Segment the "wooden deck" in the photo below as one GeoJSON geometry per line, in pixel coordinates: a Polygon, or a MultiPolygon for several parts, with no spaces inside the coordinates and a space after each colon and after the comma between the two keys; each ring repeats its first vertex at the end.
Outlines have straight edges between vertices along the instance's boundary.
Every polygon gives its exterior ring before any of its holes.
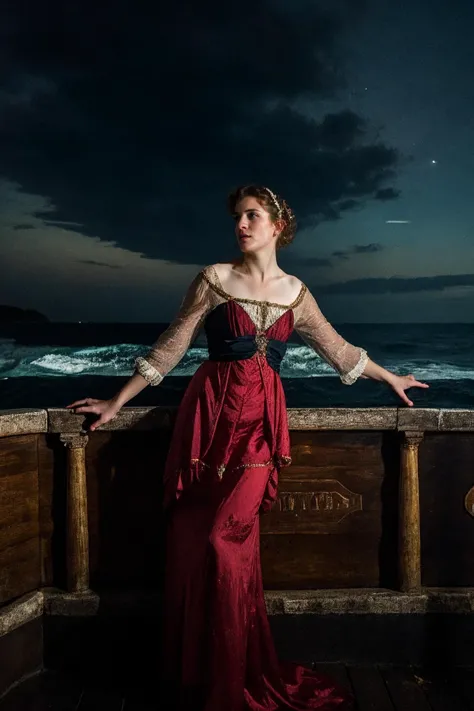
{"type": "MultiPolygon", "coordinates": [[[[428,672],[411,667],[379,666],[362,666],[335,664],[315,664],[320,670],[331,675],[346,687],[351,689],[356,699],[356,711],[474,711],[474,668],[456,668],[447,675],[439,671],[428,672]]],[[[11,690],[0,702],[0,711],[157,711],[166,707],[157,705],[157,696],[148,682],[146,689],[120,689],[92,681],[82,683],[71,677],[54,673],[42,673],[29,678],[11,690]]]]}

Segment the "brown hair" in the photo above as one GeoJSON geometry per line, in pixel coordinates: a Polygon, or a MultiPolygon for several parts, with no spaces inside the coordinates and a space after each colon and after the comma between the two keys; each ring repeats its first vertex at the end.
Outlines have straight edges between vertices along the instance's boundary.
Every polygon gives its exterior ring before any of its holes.
{"type": "Polygon", "coordinates": [[[289,245],[294,240],[297,224],[294,213],[285,200],[265,186],[251,185],[247,185],[238,187],[228,195],[227,203],[229,212],[235,214],[236,206],[244,197],[254,197],[267,210],[273,222],[281,219],[284,223],[284,227],[278,237],[276,245],[276,250],[289,245]]]}

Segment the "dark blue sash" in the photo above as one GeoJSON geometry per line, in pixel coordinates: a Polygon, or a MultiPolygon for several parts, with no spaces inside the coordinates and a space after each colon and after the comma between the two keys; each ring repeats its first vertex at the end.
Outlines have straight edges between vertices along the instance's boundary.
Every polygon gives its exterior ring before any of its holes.
{"type": "MultiPolygon", "coordinates": [[[[208,338],[209,360],[216,361],[231,361],[249,359],[257,352],[258,346],[255,335],[247,335],[229,339],[217,338],[219,339],[208,338]]],[[[281,362],[286,352],[287,346],[287,342],[275,339],[266,339],[266,346],[265,353],[268,364],[279,374],[281,362]]]]}

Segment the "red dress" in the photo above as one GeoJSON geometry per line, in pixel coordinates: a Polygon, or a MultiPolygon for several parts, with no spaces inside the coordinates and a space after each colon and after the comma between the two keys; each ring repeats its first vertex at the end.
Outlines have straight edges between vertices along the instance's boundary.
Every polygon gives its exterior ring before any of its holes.
{"type": "MultiPolygon", "coordinates": [[[[190,340],[203,322],[215,359],[203,362],[193,376],[179,407],[165,469],[165,506],[168,513],[164,648],[165,686],[178,709],[210,711],[266,711],[352,708],[351,699],[331,680],[302,666],[278,663],[267,618],[261,574],[259,536],[259,513],[269,509],[276,498],[279,468],[291,463],[285,396],[278,371],[277,351],[268,352],[271,345],[281,350],[293,331],[297,310],[309,293],[303,284],[297,300],[288,306],[231,297],[222,290],[212,267],[200,273],[191,289],[171,332],[157,342],[145,359],[138,361],[137,368],[150,382],[160,380],[169,365],[162,361],[157,367],[165,342],[172,351],[180,328],[193,322],[190,340]],[[265,329],[250,316],[263,308],[272,323],[265,329]],[[211,291],[211,303],[204,306],[204,294],[211,291]]],[[[363,370],[366,352],[343,342],[352,350],[350,362],[339,370],[353,381],[363,370]]]]}

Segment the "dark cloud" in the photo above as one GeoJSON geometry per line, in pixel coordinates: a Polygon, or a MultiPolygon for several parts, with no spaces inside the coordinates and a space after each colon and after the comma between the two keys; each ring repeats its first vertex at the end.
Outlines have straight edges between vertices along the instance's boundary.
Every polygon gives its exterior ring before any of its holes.
{"type": "Polygon", "coordinates": [[[305,256],[301,256],[294,252],[284,249],[281,253],[280,259],[283,268],[288,269],[313,268],[332,268],[333,264],[329,258],[325,258],[305,256]]]}
{"type": "Polygon", "coordinates": [[[362,254],[379,252],[383,250],[384,246],[379,243],[371,243],[367,245],[355,245],[352,251],[357,254],[362,253],[362,254]]]}
{"type": "Polygon", "coordinates": [[[122,268],[121,265],[112,264],[104,262],[94,260],[82,259],[78,259],[80,260],[75,260],[79,263],[80,263],[93,266],[104,267],[114,269],[122,268]]]}
{"type": "Polygon", "coordinates": [[[295,208],[301,227],[339,218],[345,211],[356,209],[368,199],[394,199],[398,193],[388,184],[394,179],[399,159],[397,151],[378,140],[372,142],[370,126],[351,110],[328,115],[318,122],[294,110],[298,99],[331,97],[343,84],[343,60],[337,38],[345,21],[357,19],[361,4],[341,1],[334,4],[297,2],[287,9],[269,0],[242,0],[234,11],[216,0],[202,4],[179,1],[160,5],[159,11],[138,10],[123,3],[38,3],[28,0],[17,8],[0,9],[0,41],[5,70],[0,172],[21,184],[25,191],[46,195],[57,208],[56,218],[78,224],[78,231],[148,255],[182,263],[207,263],[228,257],[229,220],[225,214],[226,192],[244,181],[268,184],[295,208]]]}
{"type": "Polygon", "coordinates": [[[365,127],[363,119],[359,116],[350,111],[346,110],[336,114],[330,114],[325,117],[319,125],[318,134],[318,140],[320,147],[337,151],[351,148],[354,143],[363,136],[365,127]]]}
{"type": "Polygon", "coordinates": [[[306,258],[301,258],[300,263],[308,267],[312,267],[316,268],[321,267],[332,267],[332,264],[330,260],[326,258],[308,257],[306,258]]]}
{"type": "Polygon", "coordinates": [[[462,274],[460,275],[441,275],[430,277],[415,277],[365,278],[336,283],[317,288],[318,294],[391,294],[428,291],[433,292],[441,292],[454,287],[474,287],[474,274],[462,274]]]}
{"type": "Polygon", "coordinates": [[[388,188],[383,188],[376,191],[375,195],[375,199],[382,201],[386,201],[395,199],[399,197],[400,191],[395,189],[391,187],[386,187],[388,188]]]}
{"type": "MultiPolygon", "coordinates": [[[[298,266],[311,267],[326,267],[333,268],[333,263],[330,258],[304,257],[294,256],[290,253],[284,253],[283,262],[292,267],[298,266]]],[[[384,247],[381,243],[371,243],[366,245],[355,245],[344,250],[339,250],[333,251],[331,256],[337,259],[347,261],[352,255],[359,254],[369,254],[383,251],[384,247]]]]}
{"type": "Polygon", "coordinates": [[[349,255],[347,251],[339,250],[333,252],[333,256],[341,260],[345,260],[346,262],[349,258],[349,255]]]}
{"type": "Polygon", "coordinates": [[[360,204],[357,200],[353,199],[348,199],[340,202],[338,207],[340,212],[344,211],[353,210],[359,207],[361,205],[360,204]]]}
{"type": "Polygon", "coordinates": [[[34,225],[26,224],[16,224],[18,225],[14,225],[13,228],[14,231],[19,230],[28,230],[35,229],[35,227],[34,225]]]}

